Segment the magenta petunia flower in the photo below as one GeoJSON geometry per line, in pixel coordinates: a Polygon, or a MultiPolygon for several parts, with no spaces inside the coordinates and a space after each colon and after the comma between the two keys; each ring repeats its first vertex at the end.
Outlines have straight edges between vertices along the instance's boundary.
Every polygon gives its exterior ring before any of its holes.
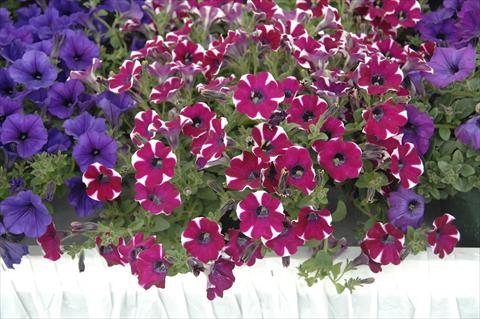
{"type": "Polygon", "coordinates": [[[224,53],[214,48],[210,49],[212,50],[207,50],[204,54],[202,64],[204,71],[203,70],[205,76],[208,80],[212,80],[218,73],[221,69],[224,58],[224,53]]]}
{"type": "Polygon", "coordinates": [[[172,54],[173,61],[182,66],[188,66],[194,64],[200,64],[203,60],[204,51],[201,45],[191,41],[187,40],[183,40],[176,43],[176,44],[172,54]]]}
{"type": "Polygon", "coordinates": [[[273,112],[284,99],[284,93],[283,91],[270,73],[266,72],[261,72],[255,75],[251,74],[246,74],[242,76],[237,84],[233,97],[233,101],[237,111],[248,116],[250,119],[268,119],[273,112]]]}
{"type": "Polygon", "coordinates": [[[185,82],[180,78],[176,77],[169,77],[166,81],[159,85],[153,88],[149,97],[149,101],[153,103],[157,103],[157,104],[162,102],[169,101],[174,97],[178,90],[182,88],[185,82]]]}
{"type": "Polygon", "coordinates": [[[377,136],[373,135],[368,135],[367,133],[367,139],[368,143],[369,143],[380,146],[384,148],[385,148],[386,152],[390,154],[397,148],[402,145],[403,135],[405,134],[401,133],[381,141],[377,136]]]}
{"type": "Polygon", "coordinates": [[[181,200],[179,191],[169,182],[163,182],[162,184],[146,186],[140,183],[135,183],[135,200],[139,202],[143,209],[152,213],[153,214],[163,214],[170,215],[174,209],[181,205],[181,200]]]}
{"type": "Polygon", "coordinates": [[[178,145],[179,141],[179,137],[184,127],[192,122],[189,118],[182,115],[177,115],[174,119],[169,121],[165,121],[161,120],[160,115],[153,116],[153,120],[148,129],[151,132],[156,132],[160,134],[166,138],[170,146],[174,148],[178,145]]]}
{"type": "MultiPolygon", "coordinates": [[[[328,140],[341,140],[345,131],[345,127],[343,122],[340,120],[336,118],[332,117],[328,117],[320,129],[320,132],[327,134],[328,140]]],[[[314,149],[321,149],[323,144],[327,142],[327,141],[318,140],[313,143],[314,149]]]]}
{"type": "Polygon", "coordinates": [[[91,198],[98,201],[110,201],[118,197],[122,190],[122,177],[115,170],[108,168],[98,162],[89,165],[85,172],[83,173],[82,180],[86,187],[86,194],[91,198]]]}
{"type": "Polygon", "coordinates": [[[285,97],[282,103],[285,104],[290,105],[293,100],[296,96],[298,92],[300,92],[303,88],[303,87],[296,77],[290,76],[278,82],[278,83],[280,87],[283,91],[285,97]]]}
{"type": "Polygon", "coordinates": [[[217,296],[222,298],[224,291],[232,287],[235,280],[235,278],[232,272],[236,264],[228,259],[220,258],[211,266],[208,276],[207,293],[207,299],[212,300],[217,296]]]}
{"type": "Polygon", "coordinates": [[[278,50],[280,46],[281,34],[273,25],[268,25],[261,23],[257,24],[253,33],[253,39],[258,42],[274,51],[278,50]]]}
{"type": "Polygon", "coordinates": [[[362,167],[362,162],[361,158],[362,152],[358,145],[353,142],[347,142],[339,140],[329,140],[331,141],[324,142],[320,144],[315,142],[312,147],[318,154],[318,162],[336,182],[342,182],[350,178],[354,178],[358,177],[362,167]]]}
{"type": "Polygon", "coordinates": [[[224,252],[228,254],[238,267],[244,264],[248,266],[253,266],[257,259],[263,259],[262,250],[262,245],[250,238],[242,234],[240,230],[234,229],[229,229],[228,234],[229,242],[225,245],[224,252]]]}
{"type": "Polygon", "coordinates": [[[192,141],[192,148],[191,152],[196,155],[196,162],[197,168],[206,168],[213,162],[221,158],[227,146],[227,136],[224,130],[228,122],[224,117],[212,119],[210,125],[210,129],[192,141]]]}
{"type": "Polygon", "coordinates": [[[385,16],[384,19],[393,26],[401,26],[405,28],[413,28],[422,17],[420,3],[416,0],[402,0],[398,1],[394,12],[385,16]]]}
{"type": "Polygon", "coordinates": [[[455,219],[452,215],[448,214],[444,214],[436,218],[433,223],[433,228],[428,234],[427,240],[435,255],[436,253],[440,258],[444,258],[446,254],[447,255],[453,252],[453,250],[460,239],[460,234],[457,228],[452,224],[455,219]]]}
{"type": "Polygon", "coordinates": [[[287,256],[294,255],[297,251],[298,247],[302,246],[304,244],[304,240],[300,238],[294,230],[291,223],[287,219],[283,223],[283,229],[280,234],[276,237],[272,239],[265,242],[265,246],[273,250],[277,255],[282,257],[287,256]]]}
{"type": "Polygon", "coordinates": [[[208,105],[202,102],[198,102],[192,105],[184,107],[181,111],[180,114],[190,119],[191,123],[187,124],[183,129],[183,133],[188,136],[195,137],[199,136],[210,129],[210,124],[212,120],[216,117],[216,113],[212,111],[208,105]]]}
{"type": "Polygon", "coordinates": [[[252,136],[254,144],[252,148],[252,152],[257,156],[262,158],[265,161],[273,160],[278,156],[285,153],[286,149],[293,145],[289,139],[286,133],[282,127],[278,126],[269,125],[265,123],[260,123],[252,129],[252,136]]]}
{"type": "Polygon", "coordinates": [[[293,229],[300,238],[304,240],[322,240],[329,237],[333,233],[333,229],[331,225],[332,219],[330,211],[325,208],[321,210],[317,210],[311,206],[306,206],[301,209],[298,216],[297,220],[293,221],[293,229]]]}
{"type": "Polygon", "coordinates": [[[113,242],[107,244],[107,245],[102,244],[102,240],[100,236],[97,236],[95,241],[98,248],[100,254],[106,261],[108,266],[110,267],[116,265],[124,265],[124,263],[118,249],[120,246],[124,245],[124,242],[122,238],[119,238],[118,243],[116,246],[113,242]]]}
{"type": "Polygon", "coordinates": [[[400,64],[404,64],[407,58],[407,54],[404,49],[400,44],[396,42],[394,38],[390,37],[384,38],[386,39],[375,41],[372,46],[372,47],[380,52],[385,58],[400,64]]]}
{"type": "Polygon", "coordinates": [[[400,146],[393,151],[391,155],[391,164],[390,168],[392,175],[396,178],[400,180],[401,185],[405,188],[411,188],[418,184],[418,177],[422,175],[424,170],[423,163],[416,150],[412,143],[407,143],[404,145],[400,146]]]}
{"type": "Polygon", "coordinates": [[[219,256],[221,251],[224,246],[224,239],[221,233],[220,225],[215,222],[204,217],[197,217],[190,221],[181,236],[181,241],[183,246],[189,254],[203,262],[206,263],[212,260],[216,260],[219,256]]]}
{"type": "Polygon", "coordinates": [[[138,60],[133,61],[131,60],[125,60],[122,64],[117,74],[116,74],[108,78],[108,89],[112,92],[118,94],[126,91],[133,87],[134,81],[140,79],[140,75],[142,70],[142,66],[138,60]]]}
{"type": "Polygon", "coordinates": [[[60,238],[56,230],[54,223],[53,222],[47,227],[47,231],[41,236],[37,238],[37,242],[42,248],[45,254],[44,258],[54,261],[59,259],[63,253],[60,246],[60,238]]]}
{"type": "Polygon", "coordinates": [[[150,186],[160,184],[173,178],[174,174],[174,168],[176,164],[176,157],[172,150],[161,142],[157,140],[150,140],[139,150],[132,155],[132,165],[136,171],[135,176],[138,182],[146,186],[150,186]]]}
{"type": "Polygon", "coordinates": [[[363,117],[367,122],[364,128],[364,132],[368,135],[373,135],[382,140],[387,139],[401,132],[401,127],[405,125],[408,121],[406,108],[399,104],[395,104],[392,99],[388,99],[388,100],[363,112],[363,117]]]}
{"type": "Polygon", "coordinates": [[[299,125],[303,130],[310,131],[309,125],[316,125],[320,117],[327,109],[327,103],[316,95],[302,95],[292,100],[291,106],[287,110],[288,115],[286,120],[290,123],[295,123],[299,125]]]}
{"type": "Polygon", "coordinates": [[[388,223],[384,224],[380,222],[376,222],[368,231],[361,244],[367,254],[373,261],[382,265],[387,265],[391,263],[395,265],[400,264],[400,255],[404,247],[405,238],[403,232],[391,224],[388,223]]]}
{"type": "Polygon", "coordinates": [[[237,206],[236,212],[240,222],[240,229],[242,233],[251,238],[256,240],[261,238],[269,240],[279,235],[283,229],[283,221],[285,217],[282,202],[263,191],[256,191],[258,192],[248,194],[237,206]]]}
{"type": "Polygon", "coordinates": [[[150,109],[150,110],[139,112],[136,115],[134,121],[135,125],[130,135],[132,142],[136,145],[140,147],[150,140],[155,136],[154,132],[148,130],[149,126],[153,121],[154,118],[158,116],[158,115],[155,111],[150,109]]]}
{"type": "Polygon", "coordinates": [[[396,91],[400,89],[401,84],[403,80],[403,74],[397,63],[385,59],[381,59],[378,55],[374,55],[364,63],[361,63],[358,68],[358,76],[357,85],[361,88],[367,90],[368,94],[384,94],[390,90],[396,91]]]}
{"type": "Polygon", "coordinates": [[[130,264],[132,274],[136,274],[138,273],[136,265],[138,260],[138,255],[143,251],[151,247],[155,244],[156,239],[155,235],[150,236],[144,239],[144,233],[140,232],[134,235],[126,245],[118,245],[118,251],[121,257],[122,261],[126,264],[130,264]]]}
{"type": "Polygon", "coordinates": [[[275,167],[276,171],[281,172],[284,168],[289,172],[287,184],[300,190],[307,195],[313,192],[316,186],[315,171],[314,173],[313,164],[308,149],[297,146],[289,147],[284,154],[275,159],[275,167]]]}
{"type": "Polygon", "coordinates": [[[252,189],[256,189],[260,188],[260,179],[262,166],[262,159],[249,152],[245,151],[243,153],[235,157],[230,160],[230,166],[225,171],[226,180],[228,188],[238,191],[242,191],[247,188],[252,189]]]}
{"type": "Polygon", "coordinates": [[[150,287],[155,286],[158,288],[165,288],[165,282],[168,270],[171,264],[164,256],[162,244],[155,244],[139,253],[136,260],[135,266],[138,277],[138,284],[145,289],[149,289],[150,287]]]}
{"type": "Polygon", "coordinates": [[[369,20],[370,21],[374,20],[376,18],[383,18],[385,15],[394,13],[397,6],[400,1],[401,0],[367,0],[366,3],[368,6],[368,11],[366,15],[365,14],[365,19],[369,20]]]}

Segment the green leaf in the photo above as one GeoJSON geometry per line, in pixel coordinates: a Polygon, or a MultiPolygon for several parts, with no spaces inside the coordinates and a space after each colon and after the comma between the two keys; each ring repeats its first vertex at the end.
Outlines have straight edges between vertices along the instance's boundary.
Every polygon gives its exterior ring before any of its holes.
{"type": "Polygon", "coordinates": [[[452,157],[453,163],[459,164],[457,163],[462,163],[464,162],[464,158],[462,152],[459,150],[457,150],[453,153],[452,157]]]}
{"type": "Polygon", "coordinates": [[[152,229],[150,230],[153,232],[160,232],[165,230],[169,228],[170,226],[169,222],[162,216],[155,216],[154,219],[154,225],[152,229]]]}
{"type": "Polygon", "coordinates": [[[332,216],[332,220],[335,222],[340,221],[344,219],[347,213],[347,209],[345,203],[341,200],[339,200],[337,204],[337,208],[336,209],[333,213],[332,216]]]}
{"type": "Polygon", "coordinates": [[[335,283],[335,287],[337,291],[338,294],[340,294],[345,290],[345,286],[343,286],[343,285],[339,283],[335,283]]]}
{"type": "Polygon", "coordinates": [[[451,132],[450,129],[442,127],[442,128],[439,129],[439,135],[444,141],[448,141],[450,137],[451,132]]]}
{"type": "Polygon", "coordinates": [[[461,171],[461,175],[467,177],[475,174],[475,170],[471,165],[467,164],[463,164],[462,167],[461,171]]]}
{"type": "Polygon", "coordinates": [[[439,168],[442,172],[446,172],[450,167],[450,166],[447,162],[443,161],[439,161],[437,164],[439,168]]]}

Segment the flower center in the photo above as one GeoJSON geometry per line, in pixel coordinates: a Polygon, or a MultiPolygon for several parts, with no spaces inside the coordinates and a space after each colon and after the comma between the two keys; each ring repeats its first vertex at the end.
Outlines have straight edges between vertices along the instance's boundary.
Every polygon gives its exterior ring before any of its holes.
{"type": "Polygon", "coordinates": [[[372,110],[372,112],[373,118],[377,121],[379,121],[383,118],[384,114],[383,110],[381,108],[377,107],[372,110]]]}
{"type": "Polygon", "coordinates": [[[163,164],[163,160],[162,159],[155,156],[152,160],[151,163],[152,167],[157,168],[161,168],[163,164]]]}
{"type": "Polygon", "coordinates": [[[260,175],[258,171],[252,171],[247,178],[247,182],[248,180],[249,182],[254,180],[258,178],[260,175]]]}
{"type": "Polygon", "coordinates": [[[291,169],[291,174],[294,179],[300,179],[304,174],[304,168],[302,166],[298,165],[297,165],[291,169]]]}
{"type": "Polygon", "coordinates": [[[307,221],[315,221],[319,219],[319,218],[318,214],[311,212],[307,215],[307,221]]]}
{"type": "Polygon", "coordinates": [[[444,41],[446,39],[446,35],[442,32],[438,32],[440,33],[437,33],[436,37],[441,40],[444,41]]]}
{"type": "Polygon", "coordinates": [[[248,239],[244,237],[240,236],[237,239],[237,245],[241,247],[245,246],[245,245],[248,241],[248,239]]]}
{"type": "Polygon", "coordinates": [[[91,154],[94,156],[96,156],[100,154],[100,150],[98,149],[93,149],[91,154]]]}
{"type": "Polygon", "coordinates": [[[479,117],[476,122],[476,126],[480,128],[480,117],[479,117]]]}
{"type": "Polygon", "coordinates": [[[138,246],[140,247],[136,247],[131,251],[130,255],[132,260],[138,259],[137,258],[138,254],[144,250],[145,248],[142,246],[138,246]]]}
{"type": "Polygon", "coordinates": [[[263,143],[262,148],[263,151],[268,154],[269,153],[271,152],[273,148],[271,143],[269,141],[265,141],[267,142],[263,143]]]}
{"type": "Polygon", "coordinates": [[[161,201],[159,197],[154,194],[149,194],[148,196],[148,200],[152,202],[156,205],[160,205],[161,201]]]}
{"type": "Polygon", "coordinates": [[[32,75],[32,77],[36,80],[40,80],[42,79],[42,75],[39,71],[35,71],[32,75]]]}
{"type": "Polygon", "coordinates": [[[263,94],[262,92],[258,90],[253,90],[255,91],[252,91],[250,96],[251,100],[254,104],[258,104],[262,102],[263,100],[263,94]]]}
{"type": "Polygon", "coordinates": [[[451,72],[454,74],[458,72],[459,70],[459,69],[458,65],[452,65],[450,68],[451,72]]]}
{"type": "Polygon", "coordinates": [[[404,165],[404,163],[403,159],[399,159],[398,162],[398,164],[399,170],[403,169],[404,165]]]}
{"type": "Polygon", "coordinates": [[[72,99],[66,99],[63,104],[65,107],[69,107],[73,106],[73,102],[72,99]]]}
{"type": "Polygon", "coordinates": [[[417,207],[418,203],[416,200],[411,200],[408,205],[408,208],[411,213],[413,213],[413,210],[417,207]]]}
{"type": "Polygon", "coordinates": [[[0,115],[0,123],[3,123],[5,120],[6,116],[4,115],[0,115]]]}
{"type": "Polygon", "coordinates": [[[191,64],[193,61],[193,55],[189,52],[187,52],[184,56],[184,63],[187,64],[191,64]]]}
{"type": "Polygon", "coordinates": [[[374,75],[373,77],[372,75],[371,81],[372,79],[372,84],[378,86],[380,86],[384,84],[384,80],[383,76],[379,75],[374,75]]]}
{"type": "Polygon", "coordinates": [[[391,244],[395,242],[395,237],[394,237],[389,234],[385,234],[382,239],[382,242],[386,244],[391,244]]]}
{"type": "Polygon", "coordinates": [[[344,154],[340,153],[337,153],[333,158],[333,162],[334,166],[340,166],[344,164],[345,162],[345,158],[344,154]]]}
{"type": "Polygon", "coordinates": [[[407,15],[406,11],[405,10],[401,10],[398,14],[398,19],[401,20],[405,19],[407,15]]]}
{"type": "Polygon", "coordinates": [[[290,90],[286,89],[285,91],[284,89],[284,94],[286,98],[288,98],[292,97],[292,92],[290,90]]]}
{"type": "Polygon", "coordinates": [[[100,175],[99,173],[98,180],[99,182],[103,184],[108,183],[109,181],[109,176],[106,175],[101,173],[100,175]]]}
{"type": "Polygon", "coordinates": [[[261,218],[265,218],[268,217],[269,213],[268,209],[265,207],[261,205],[257,207],[255,212],[257,217],[261,218]]]}
{"type": "Polygon", "coordinates": [[[303,122],[308,122],[314,118],[314,115],[312,111],[307,111],[303,113],[302,118],[305,121],[303,122]]]}
{"type": "Polygon", "coordinates": [[[162,261],[157,261],[154,263],[154,267],[153,267],[155,272],[160,273],[166,272],[167,270],[168,269],[166,264],[162,261]]]}
{"type": "Polygon", "coordinates": [[[200,127],[202,123],[202,119],[198,117],[196,117],[192,119],[192,126],[196,128],[200,127]]]}
{"type": "Polygon", "coordinates": [[[378,8],[382,8],[383,6],[383,1],[381,0],[375,0],[374,3],[374,7],[378,8]]]}
{"type": "Polygon", "coordinates": [[[28,134],[24,132],[22,132],[21,134],[20,132],[19,138],[22,142],[23,141],[27,139],[28,138],[28,134]]]}
{"type": "Polygon", "coordinates": [[[80,56],[77,52],[73,57],[73,59],[76,63],[77,62],[81,60],[81,54],[80,56]]]}
{"type": "Polygon", "coordinates": [[[211,241],[211,237],[210,233],[206,232],[202,232],[198,237],[198,240],[203,244],[207,244],[211,241]]]}

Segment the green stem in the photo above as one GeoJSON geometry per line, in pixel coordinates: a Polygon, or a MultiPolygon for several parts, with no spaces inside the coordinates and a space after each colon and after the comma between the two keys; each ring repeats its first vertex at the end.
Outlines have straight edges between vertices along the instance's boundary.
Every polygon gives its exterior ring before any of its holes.
{"type": "Polygon", "coordinates": [[[435,124],[435,128],[440,128],[455,129],[457,126],[456,125],[448,124],[435,124]]]}

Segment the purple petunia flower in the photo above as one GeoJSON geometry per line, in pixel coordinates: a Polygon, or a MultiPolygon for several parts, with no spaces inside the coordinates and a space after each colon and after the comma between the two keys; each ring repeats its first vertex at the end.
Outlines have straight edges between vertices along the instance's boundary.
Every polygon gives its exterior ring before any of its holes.
{"type": "Polygon", "coordinates": [[[8,97],[12,98],[16,98],[19,92],[17,92],[16,85],[15,81],[12,79],[7,69],[0,69],[0,96],[8,97]]]}
{"type": "Polygon", "coordinates": [[[86,187],[82,180],[82,176],[75,176],[65,181],[65,183],[70,190],[68,197],[69,202],[75,209],[77,216],[82,217],[87,217],[93,215],[97,211],[103,207],[103,203],[92,199],[86,194],[86,187]]]}
{"type": "Polygon", "coordinates": [[[50,62],[49,58],[43,52],[33,50],[25,53],[22,58],[14,62],[9,69],[9,73],[13,80],[26,85],[29,89],[37,89],[47,87],[53,84],[53,83],[57,77],[57,71],[53,65],[50,62]]]}
{"type": "MultiPolygon", "coordinates": [[[[0,236],[0,255],[8,269],[14,269],[13,264],[20,264],[22,257],[29,254],[28,246],[23,244],[9,241],[4,238],[0,236]]],[[[5,231],[0,229],[0,234],[4,233],[5,231]]],[[[4,226],[2,225],[0,228],[4,226]]]]}
{"type": "Polygon", "coordinates": [[[480,116],[475,116],[467,121],[467,122],[458,127],[455,131],[455,137],[463,143],[477,150],[480,150],[480,116]]]}
{"type": "Polygon", "coordinates": [[[40,151],[47,141],[47,131],[44,126],[41,118],[37,115],[31,114],[27,115],[19,114],[13,114],[8,116],[2,126],[2,132],[1,130],[0,140],[2,144],[14,143],[16,146],[17,154],[22,158],[28,158],[40,151]]]}
{"type": "Polygon", "coordinates": [[[26,50],[26,48],[25,44],[21,41],[17,39],[14,39],[11,43],[4,47],[0,50],[0,55],[6,60],[11,63],[22,57],[26,50]]]}
{"type": "Polygon", "coordinates": [[[49,153],[54,153],[67,151],[70,147],[71,146],[71,142],[69,137],[56,128],[53,128],[48,131],[48,140],[44,147],[44,151],[45,151],[49,153]]]}
{"type": "Polygon", "coordinates": [[[392,224],[406,233],[408,226],[415,228],[420,227],[423,222],[424,208],[424,198],[411,190],[401,187],[395,192],[390,193],[389,200],[390,208],[388,212],[388,218],[391,224],[392,224]]]}
{"type": "Polygon", "coordinates": [[[0,133],[1,131],[1,127],[6,118],[10,115],[15,113],[19,113],[21,110],[21,104],[17,101],[9,98],[1,97],[0,95],[0,133]]]}
{"type": "Polygon", "coordinates": [[[403,134],[403,144],[408,143],[408,142],[414,144],[415,147],[420,155],[424,154],[428,151],[430,138],[433,134],[434,130],[434,125],[433,120],[428,114],[424,112],[418,111],[414,105],[407,105],[406,108],[407,112],[408,120],[407,124],[402,128],[403,134]]]}
{"type": "Polygon", "coordinates": [[[421,39],[425,41],[431,41],[435,42],[440,45],[450,45],[456,43],[458,40],[459,36],[455,29],[455,20],[449,19],[437,24],[421,24],[418,28],[421,34],[421,39]]]}
{"type": "Polygon", "coordinates": [[[21,191],[17,195],[8,197],[0,203],[0,210],[3,214],[3,223],[9,233],[20,234],[24,233],[26,236],[34,238],[41,236],[46,232],[48,225],[52,222],[52,218],[47,209],[43,204],[40,197],[34,194],[30,191],[21,191]]]}
{"type": "Polygon", "coordinates": [[[68,30],[66,34],[63,45],[60,50],[59,56],[71,70],[84,70],[88,68],[91,64],[93,58],[99,58],[99,49],[97,45],[93,42],[88,39],[82,32],[76,32],[68,30]]]}
{"type": "Polygon", "coordinates": [[[81,135],[87,132],[92,132],[105,133],[107,129],[105,124],[105,120],[102,118],[96,118],[91,115],[87,112],[84,112],[74,118],[65,121],[63,125],[66,134],[73,137],[75,139],[79,139],[81,135]]]}
{"type": "Polygon", "coordinates": [[[54,47],[54,43],[52,39],[48,39],[46,40],[40,41],[32,44],[27,47],[31,50],[35,50],[43,52],[48,56],[50,56],[54,47]]]}
{"type": "Polygon", "coordinates": [[[11,24],[10,13],[6,8],[0,8],[0,29],[1,29],[11,24]]]}
{"type": "Polygon", "coordinates": [[[428,64],[434,70],[433,74],[426,74],[425,78],[437,87],[445,87],[454,82],[463,80],[467,78],[475,68],[476,60],[475,48],[468,46],[460,49],[436,47],[433,56],[428,64]]]}
{"type": "Polygon", "coordinates": [[[48,91],[48,95],[49,99],[48,108],[49,113],[61,119],[67,118],[72,114],[77,103],[80,95],[85,89],[83,85],[80,81],[76,80],[70,80],[64,83],[55,83],[48,91]]]}
{"type": "Polygon", "coordinates": [[[51,38],[54,34],[64,30],[68,28],[71,23],[71,18],[64,16],[60,16],[59,11],[52,7],[50,7],[43,13],[45,14],[33,17],[29,20],[29,24],[34,27],[34,30],[37,36],[42,40],[51,38]]]}
{"type": "Polygon", "coordinates": [[[107,120],[115,126],[118,125],[120,115],[127,111],[135,106],[135,102],[131,96],[127,93],[115,94],[109,91],[105,91],[97,97],[97,105],[101,108],[104,113],[107,120]]]}
{"type": "Polygon", "coordinates": [[[463,41],[469,41],[469,40],[480,36],[480,19],[478,19],[478,14],[480,11],[480,1],[476,0],[468,0],[464,2],[461,10],[458,14],[458,30],[462,37],[463,41]]]}
{"type": "Polygon", "coordinates": [[[89,131],[80,136],[77,143],[74,148],[72,154],[83,173],[90,164],[97,162],[108,167],[114,167],[117,159],[117,145],[116,141],[105,133],[101,133],[89,131]]]}
{"type": "Polygon", "coordinates": [[[41,15],[41,11],[40,7],[35,4],[31,4],[31,5],[17,9],[16,12],[17,20],[16,25],[18,26],[22,26],[28,24],[30,19],[41,15]]]}

